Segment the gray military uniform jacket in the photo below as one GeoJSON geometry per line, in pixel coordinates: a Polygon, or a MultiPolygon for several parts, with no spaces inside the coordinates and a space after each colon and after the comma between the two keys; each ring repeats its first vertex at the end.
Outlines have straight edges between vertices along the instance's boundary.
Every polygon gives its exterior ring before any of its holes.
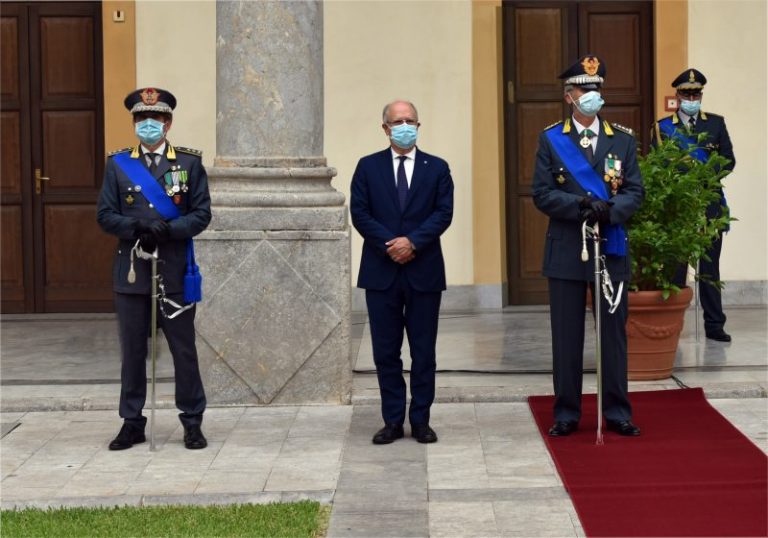
{"type": "MultiPolygon", "coordinates": [[[[162,276],[166,294],[182,293],[186,263],[187,241],[202,232],[208,225],[211,219],[211,204],[206,171],[202,164],[200,151],[184,148],[174,147],[168,142],[154,175],[180,212],[179,217],[170,221],[170,240],[158,246],[159,256],[158,271],[162,276]],[[180,187],[175,193],[172,188],[175,183],[180,187]]],[[[151,263],[146,260],[135,259],[133,264],[137,280],[132,284],[127,281],[130,264],[130,251],[136,242],[135,227],[137,219],[163,219],[137,186],[114,161],[113,156],[128,151],[146,167],[146,161],[138,146],[111,153],[107,160],[104,179],[97,207],[97,221],[104,231],[119,238],[113,269],[113,288],[115,292],[131,294],[151,294],[151,263]]]]}
{"type": "MultiPolygon", "coordinates": [[[[550,217],[544,249],[543,273],[546,277],[570,280],[592,281],[594,276],[593,248],[588,244],[590,260],[586,262],[581,261],[582,232],[579,203],[582,197],[590,196],[571,174],[554,149],[545,132],[549,129],[561,129],[578,145],[578,133],[569,118],[545,129],[540,135],[532,188],[534,203],[538,209],[550,217]]],[[[636,142],[631,130],[602,120],[595,155],[590,164],[601,178],[605,176],[607,158],[615,167],[615,161],[620,161],[621,175],[621,184],[608,202],[611,207],[611,224],[625,224],[642,203],[644,192],[636,155],[636,142]]],[[[607,269],[614,281],[628,281],[631,273],[630,260],[628,256],[606,256],[607,269]]],[[[606,192],[611,193],[610,185],[606,182],[606,192]]]]}

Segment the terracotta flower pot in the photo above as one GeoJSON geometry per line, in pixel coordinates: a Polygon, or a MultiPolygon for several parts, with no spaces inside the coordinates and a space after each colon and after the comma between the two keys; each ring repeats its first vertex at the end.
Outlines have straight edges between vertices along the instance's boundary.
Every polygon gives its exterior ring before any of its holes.
{"type": "Polygon", "coordinates": [[[692,299],[693,290],[687,286],[677,294],[673,294],[665,302],[660,291],[629,292],[629,313],[626,327],[628,343],[628,379],[633,380],[653,380],[667,378],[671,376],[681,331],[683,327],[684,314],[692,299]]]}

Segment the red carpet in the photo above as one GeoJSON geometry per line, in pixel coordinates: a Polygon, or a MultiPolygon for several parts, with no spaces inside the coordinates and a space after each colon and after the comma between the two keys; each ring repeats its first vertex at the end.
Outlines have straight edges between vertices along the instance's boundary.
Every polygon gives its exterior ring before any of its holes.
{"type": "Polygon", "coordinates": [[[582,419],[577,432],[565,438],[551,438],[546,433],[552,422],[553,396],[531,396],[529,403],[538,426],[573,502],[587,536],[768,536],[768,457],[707,402],[701,389],[632,392],[633,420],[642,430],[642,435],[634,438],[622,437],[612,432],[604,432],[604,445],[596,446],[596,396],[587,394],[583,398],[582,419]]]}

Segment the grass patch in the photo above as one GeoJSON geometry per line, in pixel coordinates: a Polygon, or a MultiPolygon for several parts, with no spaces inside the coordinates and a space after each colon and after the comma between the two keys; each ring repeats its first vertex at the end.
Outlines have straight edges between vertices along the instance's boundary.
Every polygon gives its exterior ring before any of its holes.
{"type": "Polygon", "coordinates": [[[316,538],[326,533],[331,508],[321,506],[318,502],[302,501],[295,503],[278,503],[262,505],[192,506],[85,508],[3,510],[0,514],[0,528],[3,538],[29,538],[46,537],[57,538],[92,537],[139,538],[181,537],[188,538],[219,537],[297,537],[316,538]]]}

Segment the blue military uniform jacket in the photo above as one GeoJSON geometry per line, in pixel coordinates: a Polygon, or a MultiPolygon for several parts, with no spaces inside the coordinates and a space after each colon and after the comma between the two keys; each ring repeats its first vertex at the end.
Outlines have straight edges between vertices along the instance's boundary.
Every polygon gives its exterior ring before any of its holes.
{"type": "MultiPolygon", "coordinates": [[[[180,213],[179,217],[169,222],[170,230],[170,240],[158,246],[159,256],[158,271],[162,276],[166,294],[182,293],[186,263],[187,241],[206,229],[211,219],[211,204],[206,171],[202,164],[200,151],[173,146],[168,142],[154,175],[173,200],[180,213]],[[179,185],[178,192],[173,192],[171,188],[175,184],[179,185]]],[[[113,269],[113,288],[115,292],[133,294],[149,294],[151,290],[151,265],[149,261],[135,259],[136,282],[132,284],[128,283],[127,277],[130,266],[130,252],[136,241],[134,229],[137,219],[159,219],[163,218],[144,196],[139,187],[125,174],[112,157],[118,153],[131,152],[131,158],[139,159],[146,167],[146,161],[138,146],[111,153],[107,160],[104,179],[97,207],[97,221],[103,230],[119,238],[113,269]]]]}
{"type": "MultiPolygon", "coordinates": [[[[669,119],[676,128],[680,129],[682,134],[694,141],[699,133],[707,133],[701,145],[708,154],[714,151],[732,161],[725,168],[731,172],[734,168],[736,162],[732,144],[723,117],[712,113],[700,111],[694,127],[690,135],[677,114],[665,117],[654,124],[652,135],[652,144],[657,144],[659,139],[666,139],[667,135],[660,129],[659,122],[669,119]]],[[[720,193],[720,201],[709,206],[706,213],[709,218],[714,218],[720,215],[720,207],[728,207],[722,189],[720,193]]]]}
{"type": "MultiPolygon", "coordinates": [[[[579,201],[592,193],[586,192],[571,174],[554,149],[545,132],[549,129],[559,129],[578,145],[578,133],[570,118],[546,128],[540,135],[532,188],[534,203],[538,209],[550,217],[544,249],[543,273],[546,277],[570,280],[592,281],[594,277],[594,265],[591,244],[588,248],[590,258],[588,262],[581,261],[582,235],[579,201]]],[[[602,120],[595,154],[591,162],[593,168],[601,178],[605,175],[606,160],[619,161],[622,172],[621,184],[609,200],[612,224],[625,224],[640,206],[644,196],[641,176],[637,161],[636,141],[630,129],[602,120]]],[[[628,256],[606,256],[607,269],[614,281],[628,281],[630,277],[630,260],[628,256]]],[[[610,184],[606,182],[606,192],[611,193],[610,184]]]]}
{"type": "Polygon", "coordinates": [[[442,159],[417,149],[415,156],[414,170],[404,209],[400,209],[397,193],[391,148],[361,158],[353,175],[351,186],[350,209],[353,225],[364,238],[364,242],[357,285],[361,288],[373,290],[385,290],[392,284],[398,271],[403,269],[412,288],[424,292],[438,292],[446,289],[445,269],[440,237],[452,221],[454,187],[448,164],[442,159]],[[386,242],[400,236],[407,236],[416,249],[414,260],[403,265],[394,262],[387,253],[386,242]]]}

